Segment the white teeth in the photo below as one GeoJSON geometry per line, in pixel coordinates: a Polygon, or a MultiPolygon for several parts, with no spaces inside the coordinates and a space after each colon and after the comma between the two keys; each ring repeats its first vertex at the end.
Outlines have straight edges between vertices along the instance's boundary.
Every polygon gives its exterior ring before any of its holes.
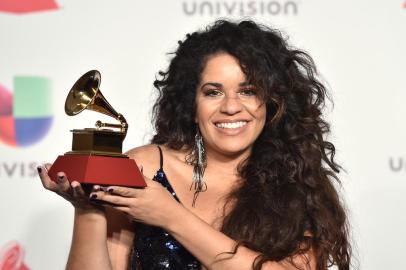
{"type": "Polygon", "coordinates": [[[216,123],[217,128],[218,127],[221,128],[233,129],[240,128],[246,125],[248,123],[245,121],[237,121],[239,122],[234,122],[220,123],[216,123]]]}

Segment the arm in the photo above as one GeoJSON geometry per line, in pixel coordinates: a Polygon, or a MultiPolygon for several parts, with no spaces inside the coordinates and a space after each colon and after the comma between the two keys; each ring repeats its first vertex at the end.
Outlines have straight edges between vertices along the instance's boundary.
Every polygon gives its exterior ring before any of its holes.
{"type": "Polygon", "coordinates": [[[104,209],[103,207],[90,204],[88,197],[83,190],[80,184],[75,181],[69,182],[64,173],[58,173],[58,182],[53,182],[48,176],[47,171],[50,165],[43,167],[38,167],[38,172],[44,188],[56,193],[71,203],[75,208],[73,233],[71,246],[66,269],[70,270],[81,269],[96,269],[100,270],[123,269],[127,269],[128,259],[132,244],[133,235],[131,225],[127,217],[120,213],[111,209],[104,209]]]}
{"type": "MultiPolygon", "coordinates": [[[[233,251],[236,244],[234,240],[213,228],[173,199],[172,195],[160,184],[144,176],[147,185],[146,189],[136,189],[112,186],[108,188],[109,192],[96,192],[92,193],[100,200],[117,205],[116,209],[141,222],[156,226],[160,226],[169,232],[207,268],[215,270],[218,269],[251,269],[252,264],[259,253],[241,246],[233,256],[225,254],[219,256],[221,253],[233,251]]],[[[152,175],[157,166],[155,158],[157,154],[156,146],[148,146],[133,150],[130,155],[136,160],[139,165],[142,164],[147,175],[152,175]]],[[[292,258],[294,263],[299,266],[304,270],[312,270],[316,269],[315,262],[311,249],[308,254],[298,255],[292,258]],[[306,257],[310,261],[308,265],[306,261],[306,257]]],[[[268,262],[263,265],[262,269],[278,270],[297,270],[293,265],[286,260],[281,262],[268,262]]]]}
{"type": "Polygon", "coordinates": [[[126,215],[111,208],[107,207],[106,209],[107,223],[107,247],[112,267],[112,269],[117,270],[127,270],[129,265],[129,261],[134,239],[134,229],[133,224],[126,215]]]}
{"type": "Polygon", "coordinates": [[[81,209],[75,208],[73,236],[70,251],[66,268],[67,270],[84,269],[91,269],[110,270],[112,268],[108,254],[107,243],[107,221],[104,213],[93,212],[81,209]]]}
{"type": "Polygon", "coordinates": [[[128,261],[131,251],[134,234],[133,234],[131,225],[127,217],[120,213],[112,209],[106,209],[103,214],[97,213],[90,213],[79,209],[75,209],[74,229],[72,242],[66,269],[71,270],[79,269],[124,270],[128,269],[128,261]]]}
{"type": "MultiPolygon", "coordinates": [[[[255,259],[260,253],[251,250],[243,246],[239,247],[234,255],[226,254],[220,254],[226,252],[232,252],[236,246],[236,242],[224,234],[218,231],[185,208],[180,206],[172,217],[170,221],[166,223],[165,229],[174,237],[200,261],[206,268],[211,270],[224,269],[231,269],[240,270],[252,269],[252,265],[255,259]]],[[[292,258],[295,264],[305,270],[315,270],[316,268],[314,255],[311,249],[308,254],[298,255],[292,258]]],[[[267,262],[262,267],[263,270],[298,270],[293,265],[286,260],[279,262],[267,262]]]]}
{"type": "Polygon", "coordinates": [[[134,236],[132,225],[129,220],[125,215],[110,208],[106,208],[102,213],[94,213],[80,209],[75,209],[73,238],[66,268],[68,270],[80,269],[121,270],[127,270],[134,236]]]}
{"type": "MultiPolygon", "coordinates": [[[[133,244],[134,236],[134,229],[133,224],[127,215],[110,207],[105,207],[102,216],[95,216],[82,213],[75,214],[75,222],[73,239],[67,267],[67,270],[84,269],[98,269],[127,270],[129,265],[129,261],[133,244]],[[82,254],[91,254],[86,256],[82,254]]],[[[154,153],[156,146],[147,146],[138,148],[126,153],[144,164],[144,172],[147,171],[148,175],[153,175],[156,161],[155,156],[144,152],[146,149],[154,153]],[[151,160],[145,159],[151,156],[151,160]],[[138,156],[133,154],[138,152],[138,156]]]]}
{"type": "MultiPolygon", "coordinates": [[[[160,184],[145,177],[147,184],[146,189],[136,189],[114,186],[107,188],[108,192],[99,191],[92,193],[100,200],[117,205],[114,208],[127,214],[138,221],[163,228],[173,236],[201,262],[206,268],[211,270],[224,269],[231,269],[240,270],[252,269],[253,261],[261,254],[242,246],[237,249],[235,254],[231,255],[221,253],[230,253],[235,249],[236,241],[215,229],[177,202],[167,190],[160,184]]],[[[305,270],[315,270],[315,259],[311,249],[308,253],[295,256],[279,262],[266,262],[261,268],[265,270],[298,270],[288,260],[293,259],[293,263],[305,270]]]]}

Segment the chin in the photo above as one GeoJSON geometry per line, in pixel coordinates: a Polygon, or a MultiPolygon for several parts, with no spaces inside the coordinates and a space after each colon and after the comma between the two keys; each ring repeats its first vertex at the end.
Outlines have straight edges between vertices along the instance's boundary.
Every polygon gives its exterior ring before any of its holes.
{"type": "Polygon", "coordinates": [[[247,144],[242,145],[241,143],[224,143],[217,147],[216,147],[220,153],[225,154],[223,155],[231,156],[240,155],[247,152],[250,152],[252,147],[251,145],[247,144]]]}

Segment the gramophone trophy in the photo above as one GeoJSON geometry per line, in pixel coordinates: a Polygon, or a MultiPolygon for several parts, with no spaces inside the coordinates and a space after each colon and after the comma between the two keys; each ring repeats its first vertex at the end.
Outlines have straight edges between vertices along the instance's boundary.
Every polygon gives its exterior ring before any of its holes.
{"type": "Polygon", "coordinates": [[[68,95],[65,104],[65,111],[68,115],[73,116],[78,114],[86,109],[91,110],[105,114],[114,118],[120,122],[120,124],[115,124],[103,123],[100,121],[96,121],[96,128],[76,129],[72,130],[73,135],[72,150],[58,157],[50,169],[48,173],[52,180],[56,180],[58,172],[65,172],[69,181],[77,181],[83,184],[113,185],[133,187],[145,187],[146,184],[134,160],[123,154],[122,153],[122,143],[126,135],[128,129],[128,125],[124,116],[116,112],[103,96],[99,88],[101,79],[100,73],[96,70],[92,70],[83,75],[73,86],[68,95]],[[119,129],[114,131],[112,128],[119,129]]]}

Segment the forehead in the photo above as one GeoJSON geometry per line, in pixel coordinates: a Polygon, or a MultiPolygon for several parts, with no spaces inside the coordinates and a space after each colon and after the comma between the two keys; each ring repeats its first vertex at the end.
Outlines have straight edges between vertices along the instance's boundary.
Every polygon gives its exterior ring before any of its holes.
{"type": "Polygon", "coordinates": [[[219,81],[224,80],[237,80],[241,82],[245,80],[245,75],[243,72],[237,59],[229,54],[225,53],[220,53],[209,57],[206,62],[201,75],[202,82],[213,80],[219,81]]]}

